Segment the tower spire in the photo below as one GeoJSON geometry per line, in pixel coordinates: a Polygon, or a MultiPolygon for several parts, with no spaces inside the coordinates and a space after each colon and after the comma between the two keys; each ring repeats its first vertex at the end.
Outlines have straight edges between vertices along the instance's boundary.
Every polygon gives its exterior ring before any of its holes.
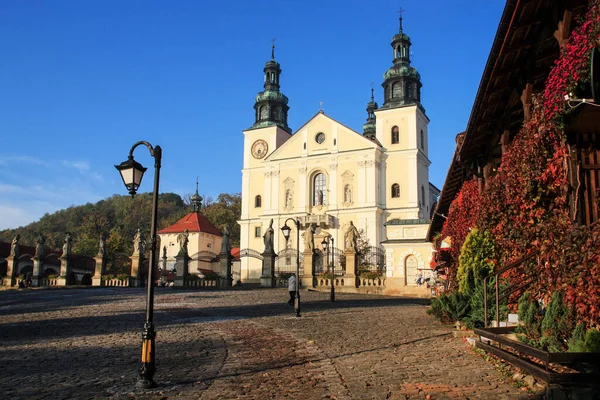
{"type": "Polygon", "coordinates": [[[411,66],[410,55],[411,40],[409,36],[403,32],[403,16],[404,10],[401,8],[398,12],[399,16],[399,32],[393,36],[391,44],[393,51],[393,66],[386,71],[384,75],[384,81],[382,85],[384,89],[384,102],[382,108],[393,108],[416,104],[422,108],[420,101],[420,90],[422,86],[417,69],[411,66]]]}
{"type": "Polygon", "coordinates": [[[201,210],[202,202],[203,198],[199,195],[198,190],[198,176],[196,179],[196,190],[195,194],[190,197],[191,208],[192,212],[200,212],[201,210]]]}
{"type": "Polygon", "coordinates": [[[272,38],[271,59],[265,65],[264,70],[264,91],[260,92],[255,99],[255,122],[251,128],[262,128],[270,126],[278,126],[286,131],[291,133],[291,129],[287,126],[287,115],[289,108],[288,103],[288,99],[280,90],[280,76],[282,71],[279,64],[274,60],[275,38],[272,38]]]}
{"type": "Polygon", "coordinates": [[[363,126],[363,136],[364,136],[372,140],[376,138],[376,121],[375,110],[377,110],[378,106],[374,99],[374,85],[371,81],[371,101],[367,105],[366,110],[368,115],[366,123],[363,126]]]}
{"type": "Polygon", "coordinates": [[[272,38],[272,45],[271,47],[272,51],[271,56],[271,60],[274,60],[274,54],[275,44],[276,38],[272,38]]]}

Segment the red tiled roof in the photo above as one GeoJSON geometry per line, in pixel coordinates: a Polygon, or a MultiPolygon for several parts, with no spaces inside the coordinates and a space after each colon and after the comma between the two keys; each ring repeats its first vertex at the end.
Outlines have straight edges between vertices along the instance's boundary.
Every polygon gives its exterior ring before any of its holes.
{"type": "Polygon", "coordinates": [[[232,258],[235,260],[240,260],[240,253],[241,249],[239,248],[232,248],[231,251],[232,258]]]}
{"type": "Polygon", "coordinates": [[[177,233],[183,233],[187,228],[189,232],[202,232],[220,236],[222,236],[221,232],[201,213],[195,212],[191,212],[172,225],[159,231],[158,234],[177,233]]]}

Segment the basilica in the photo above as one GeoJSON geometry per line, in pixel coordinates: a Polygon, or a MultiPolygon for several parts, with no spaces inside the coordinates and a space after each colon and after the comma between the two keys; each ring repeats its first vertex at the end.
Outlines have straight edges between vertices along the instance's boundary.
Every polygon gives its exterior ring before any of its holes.
{"type": "MultiPolygon", "coordinates": [[[[321,110],[294,132],[288,125],[288,98],[282,93],[281,66],[275,60],[273,48],[271,60],[264,66],[264,89],[255,97],[255,123],[243,132],[244,144],[242,182],[241,241],[241,255],[264,251],[264,235],[272,224],[274,253],[279,254],[292,248],[299,255],[307,252],[305,241],[295,239],[309,230],[313,230],[315,247],[326,237],[331,238],[342,254],[345,248],[344,235],[353,224],[357,229],[362,241],[379,250],[383,261],[376,269],[385,279],[386,294],[400,294],[416,284],[418,275],[430,273],[431,246],[425,239],[431,214],[440,191],[429,182],[428,133],[429,120],[420,101],[421,82],[420,75],[410,62],[410,38],[403,30],[400,17],[399,31],[392,37],[393,64],[383,75],[384,102],[379,107],[372,94],[366,108],[367,116],[362,133],[349,128],[321,110]],[[287,243],[280,229],[290,218],[299,224],[301,234],[297,236],[295,223],[288,224],[293,230],[287,243]]],[[[260,282],[262,264],[259,258],[241,257],[241,279],[247,282],[260,282]]],[[[287,257],[287,263],[292,265],[296,262],[287,257]]]]}

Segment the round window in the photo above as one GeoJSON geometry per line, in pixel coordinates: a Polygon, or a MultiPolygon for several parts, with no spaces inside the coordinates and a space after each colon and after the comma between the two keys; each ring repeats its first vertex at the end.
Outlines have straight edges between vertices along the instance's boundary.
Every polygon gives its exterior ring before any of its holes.
{"type": "Polygon", "coordinates": [[[325,140],[325,134],[321,132],[316,135],[315,139],[317,143],[322,144],[325,140]]]}

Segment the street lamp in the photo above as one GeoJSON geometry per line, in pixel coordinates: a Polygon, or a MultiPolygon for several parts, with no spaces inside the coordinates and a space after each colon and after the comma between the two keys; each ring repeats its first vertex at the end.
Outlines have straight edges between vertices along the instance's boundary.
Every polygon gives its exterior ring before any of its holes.
{"type": "Polygon", "coordinates": [[[300,221],[296,219],[292,218],[288,218],[281,229],[287,243],[290,237],[291,228],[287,225],[288,221],[292,221],[296,227],[297,235],[297,242],[296,273],[296,291],[294,304],[294,308],[296,315],[296,317],[300,317],[300,304],[299,281],[300,278],[299,273],[300,264],[299,255],[300,221]]]}
{"type": "Polygon", "coordinates": [[[153,379],[156,370],[155,361],[155,339],[156,333],[154,329],[153,318],[154,282],[154,268],[156,256],[156,247],[157,243],[156,236],[159,181],[162,153],[161,147],[157,146],[153,148],[151,144],[145,141],[139,141],[133,145],[129,153],[128,159],[115,167],[120,173],[124,183],[132,197],[134,196],[141,183],[143,175],[146,170],[143,166],[134,160],[133,155],[135,148],[142,144],[146,146],[155,160],[155,169],[152,210],[151,227],[151,251],[148,269],[146,309],[146,319],[143,327],[142,338],[142,354],[141,359],[142,365],[139,371],[140,377],[135,386],[144,389],[155,387],[156,385],[153,379]]]}
{"type": "Polygon", "coordinates": [[[328,271],[330,265],[331,290],[330,299],[333,303],[335,300],[335,295],[334,282],[335,276],[334,259],[334,255],[333,251],[334,247],[334,241],[333,237],[328,236],[323,239],[322,244],[321,242],[324,252],[326,249],[326,259],[328,264],[328,271]],[[329,264],[329,253],[330,255],[329,247],[329,243],[331,243],[331,264],[329,264]]]}

